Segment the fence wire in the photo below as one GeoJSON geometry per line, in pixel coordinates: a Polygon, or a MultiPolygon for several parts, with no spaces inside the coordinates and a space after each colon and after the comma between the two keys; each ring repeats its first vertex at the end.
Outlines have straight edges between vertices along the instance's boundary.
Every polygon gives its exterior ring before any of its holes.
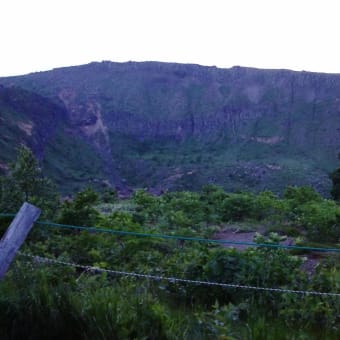
{"type": "Polygon", "coordinates": [[[170,283],[184,283],[196,285],[215,286],[225,288],[247,289],[249,290],[266,291],[284,293],[289,293],[305,295],[312,295],[325,296],[340,297],[340,293],[312,291],[296,290],[280,288],[259,287],[255,286],[236,284],[196,280],[187,279],[175,277],[171,277],[139,273],[123,271],[108,269],[92,266],[76,264],[76,263],[52,259],[31,254],[18,252],[19,255],[25,257],[30,258],[36,262],[40,263],[55,264],[66,266],[69,266],[93,272],[101,272],[110,274],[115,275],[140,278],[151,280],[160,281],[166,281],[170,283]]]}

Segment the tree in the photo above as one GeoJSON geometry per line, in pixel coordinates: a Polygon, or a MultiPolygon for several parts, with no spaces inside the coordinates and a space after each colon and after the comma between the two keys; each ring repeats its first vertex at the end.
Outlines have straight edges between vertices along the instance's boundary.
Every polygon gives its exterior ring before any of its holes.
{"type": "Polygon", "coordinates": [[[50,217],[54,214],[59,203],[59,197],[53,183],[43,175],[42,170],[32,151],[27,147],[23,145],[18,148],[17,158],[10,166],[9,173],[7,177],[2,177],[0,181],[0,210],[13,212],[17,210],[24,201],[37,205],[42,210],[42,217],[50,217]]]}
{"type": "Polygon", "coordinates": [[[12,164],[11,169],[11,176],[14,180],[18,188],[22,193],[24,201],[29,201],[33,196],[37,194],[44,181],[46,182],[46,179],[43,179],[42,172],[40,167],[31,150],[25,146],[21,146],[18,151],[16,162],[12,164]]]}
{"type": "Polygon", "coordinates": [[[0,176],[0,211],[9,213],[10,212],[15,212],[18,208],[20,205],[20,196],[18,192],[14,182],[12,181],[10,177],[0,176]]]}

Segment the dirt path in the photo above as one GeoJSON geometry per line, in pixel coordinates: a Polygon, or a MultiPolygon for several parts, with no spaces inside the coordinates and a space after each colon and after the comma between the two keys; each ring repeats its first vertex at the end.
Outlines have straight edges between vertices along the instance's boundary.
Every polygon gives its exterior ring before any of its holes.
{"type": "MultiPolygon", "coordinates": [[[[215,234],[213,238],[217,240],[224,240],[234,242],[241,242],[254,243],[254,238],[256,234],[256,232],[252,231],[247,232],[241,231],[237,229],[227,229],[222,231],[215,234]]],[[[239,250],[243,250],[251,246],[246,245],[232,244],[231,244],[223,244],[223,247],[233,247],[239,250]]],[[[280,243],[280,244],[285,245],[293,245],[294,243],[294,239],[290,237],[287,237],[287,239],[281,242],[280,243]]],[[[263,233],[264,230],[260,230],[257,232],[263,233]]]]}
{"type": "MultiPolygon", "coordinates": [[[[243,231],[236,229],[227,229],[219,232],[214,235],[212,239],[220,240],[224,240],[234,242],[241,242],[254,243],[254,237],[257,233],[253,231],[243,231]]],[[[304,255],[299,255],[299,256],[308,258],[301,264],[301,268],[310,274],[314,273],[316,267],[320,261],[320,257],[318,253],[314,252],[309,253],[304,255]]],[[[244,250],[251,245],[235,244],[222,244],[223,247],[228,248],[232,247],[240,251],[244,250]]],[[[286,237],[288,238],[284,241],[280,242],[280,244],[285,245],[294,245],[294,239],[290,237],[286,237]]],[[[257,232],[263,233],[265,230],[260,230],[257,232]]]]}
{"type": "MultiPolygon", "coordinates": [[[[220,240],[224,240],[234,242],[247,242],[251,243],[254,242],[254,237],[256,233],[257,232],[239,232],[230,230],[227,230],[219,232],[213,236],[213,239],[220,240]]],[[[243,250],[249,247],[248,245],[243,245],[235,244],[237,245],[231,244],[222,244],[223,247],[229,248],[233,247],[238,250],[243,250]]]]}

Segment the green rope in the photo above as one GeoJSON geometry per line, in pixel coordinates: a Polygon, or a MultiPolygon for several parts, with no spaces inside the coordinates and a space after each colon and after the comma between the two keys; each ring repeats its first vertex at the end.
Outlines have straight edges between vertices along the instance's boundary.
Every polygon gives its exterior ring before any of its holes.
{"type": "Polygon", "coordinates": [[[15,217],[16,215],[17,214],[7,213],[0,213],[0,217],[15,217]]]}
{"type": "MultiPolygon", "coordinates": [[[[289,245],[273,244],[262,243],[244,242],[240,242],[224,240],[218,240],[192,237],[169,235],[144,233],[124,231],[118,230],[114,230],[103,228],[80,226],[61,224],[51,222],[43,221],[37,221],[36,224],[44,225],[46,226],[58,228],[80,230],[98,233],[106,233],[127,236],[147,237],[156,238],[171,239],[187,241],[192,241],[213,243],[235,245],[243,245],[257,247],[279,248],[282,249],[292,249],[312,251],[327,252],[336,252],[340,253],[340,248],[325,248],[302,246],[289,245]]],[[[0,217],[3,216],[7,217],[10,216],[15,216],[15,214],[1,214],[0,212],[0,217]]]]}

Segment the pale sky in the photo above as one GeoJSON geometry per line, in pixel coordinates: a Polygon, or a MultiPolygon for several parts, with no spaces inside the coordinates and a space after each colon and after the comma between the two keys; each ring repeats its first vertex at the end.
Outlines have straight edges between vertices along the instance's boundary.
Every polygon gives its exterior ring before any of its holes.
{"type": "Polygon", "coordinates": [[[61,67],[88,63],[94,61],[110,60],[119,62],[128,61],[160,61],[198,64],[226,68],[236,65],[263,68],[281,68],[321,72],[340,73],[340,0],[139,0],[0,0],[0,76],[15,75],[61,67]]]}

